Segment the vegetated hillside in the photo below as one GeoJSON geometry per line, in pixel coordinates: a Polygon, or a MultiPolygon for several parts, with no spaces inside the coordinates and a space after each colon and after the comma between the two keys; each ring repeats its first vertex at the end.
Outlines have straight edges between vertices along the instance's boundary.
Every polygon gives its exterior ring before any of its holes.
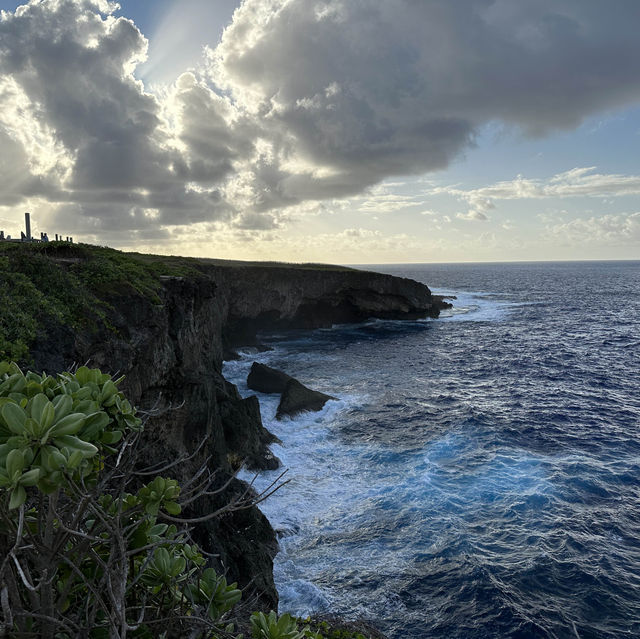
{"type": "MultiPolygon", "coordinates": [[[[243,462],[250,468],[274,468],[278,463],[267,447],[273,438],[262,426],[257,397],[242,399],[236,388],[221,376],[224,349],[254,342],[260,329],[328,326],[333,323],[359,321],[369,317],[402,318],[437,316],[442,303],[426,287],[410,280],[328,265],[263,264],[134,254],[98,247],[54,242],[43,244],[0,244],[0,358],[12,359],[36,369],[54,373],[85,362],[107,372],[127,375],[121,388],[148,417],[145,437],[149,460],[163,461],[198,450],[191,460],[177,468],[177,479],[183,481],[206,460],[217,471],[221,485],[243,462]]],[[[200,526],[195,535],[202,548],[217,555],[216,568],[244,586],[249,584],[263,607],[275,607],[277,600],[272,574],[272,559],[278,547],[274,532],[255,506],[200,526]]],[[[224,493],[199,506],[206,513],[245,489],[245,484],[234,479],[224,493]]]]}

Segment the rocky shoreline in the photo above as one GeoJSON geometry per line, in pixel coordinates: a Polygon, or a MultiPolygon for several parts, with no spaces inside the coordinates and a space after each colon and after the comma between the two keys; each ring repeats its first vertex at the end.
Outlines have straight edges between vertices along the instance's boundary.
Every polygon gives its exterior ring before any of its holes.
{"type": "MultiPolygon", "coordinates": [[[[408,319],[438,316],[440,309],[449,306],[425,286],[411,280],[341,267],[230,263],[179,258],[190,268],[185,275],[156,275],[158,286],[153,298],[124,281],[96,292],[103,310],[100,321],[88,321],[86,329],[75,330],[51,318],[29,349],[34,369],[55,372],[83,363],[126,376],[122,388],[148,419],[146,429],[146,457],[153,462],[192,454],[188,462],[180,465],[176,479],[186,480],[204,461],[217,470],[221,485],[244,463],[249,469],[274,469],[279,463],[267,447],[275,438],[263,427],[257,397],[242,398],[235,387],[222,376],[223,355],[238,347],[257,343],[258,331],[298,328],[311,329],[373,318],[408,319]],[[205,444],[193,455],[202,440],[205,444]]],[[[257,507],[234,512],[197,528],[193,535],[206,551],[215,554],[214,566],[246,589],[245,597],[254,601],[255,607],[277,608],[277,595],[272,575],[273,560],[278,548],[275,532],[257,507]]],[[[199,504],[193,515],[204,514],[244,491],[246,484],[233,479],[224,493],[199,504]]],[[[46,259],[63,277],[66,271],[91,264],[92,250],[85,248],[70,266],[55,256],[46,259]]],[[[116,253],[119,258],[148,262],[151,257],[116,253]]],[[[153,257],[160,264],[172,258],[153,257]]]]}

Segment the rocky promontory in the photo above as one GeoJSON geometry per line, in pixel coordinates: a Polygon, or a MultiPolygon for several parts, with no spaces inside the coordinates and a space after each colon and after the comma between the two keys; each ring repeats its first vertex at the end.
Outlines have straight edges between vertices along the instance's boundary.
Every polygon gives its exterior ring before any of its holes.
{"type": "Polygon", "coordinates": [[[248,344],[255,340],[256,333],[260,331],[294,328],[310,329],[330,326],[334,324],[360,322],[370,318],[391,319],[414,319],[438,316],[441,308],[449,306],[439,298],[432,295],[428,287],[412,280],[371,272],[323,265],[302,267],[285,265],[220,265],[207,264],[207,272],[217,279],[221,295],[227,300],[224,338],[230,344],[248,344]]]}
{"type": "MultiPolygon", "coordinates": [[[[51,243],[4,245],[0,251],[0,356],[17,360],[31,368],[54,373],[82,363],[126,376],[122,388],[147,419],[145,461],[156,462],[192,454],[192,459],[176,468],[176,479],[185,480],[206,460],[221,485],[244,463],[250,469],[275,468],[278,462],[267,448],[274,438],[262,425],[257,397],[241,398],[236,388],[221,375],[224,351],[256,342],[259,331],[290,328],[313,328],[374,318],[397,319],[436,317],[443,304],[423,285],[407,279],[339,267],[228,262],[130,254],[99,247],[51,243]]],[[[272,577],[272,560],[278,548],[275,533],[261,512],[255,507],[230,513],[195,529],[196,540],[215,557],[214,566],[254,594],[258,607],[275,608],[278,600],[272,577]]],[[[224,493],[199,504],[193,515],[207,513],[245,490],[245,483],[233,479],[224,493]]]]}

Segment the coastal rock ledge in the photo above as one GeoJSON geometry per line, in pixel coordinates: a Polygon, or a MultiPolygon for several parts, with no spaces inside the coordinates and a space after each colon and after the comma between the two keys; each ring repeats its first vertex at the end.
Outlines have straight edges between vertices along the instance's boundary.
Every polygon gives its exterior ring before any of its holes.
{"type": "MultiPolygon", "coordinates": [[[[43,251],[25,244],[6,252],[5,271],[30,278],[52,304],[71,290],[78,318],[61,321],[58,314],[39,314],[37,336],[29,345],[29,367],[50,372],[62,371],[80,362],[126,376],[122,389],[140,409],[147,412],[145,461],[154,462],[191,455],[189,460],[175,468],[175,478],[182,482],[207,460],[221,486],[242,463],[253,469],[274,468],[278,462],[268,449],[274,438],[262,425],[257,398],[243,399],[222,374],[224,350],[256,343],[258,331],[288,328],[316,328],[371,318],[410,319],[437,316],[445,303],[433,296],[426,286],[407,279],[339,267],[247,263],[165,257],[125,253],[87,245],[57,246],[53,243],[43,251]],[[44,290],[45,279],[56,284],[44,290]]],[[[277,608],[277,594],[271,574],[278,541],[273,530],[258,508],[252,507],[196,527],[193,536],[215,558],[214,567],[245,588],[256,608],[277,608]]],[[[190,513],[198,517],[245,490],[245,483],[233,479],[224,493],[190,513]]]]}
{"type": "Polygon", "coordinates": [[[256,332],[293,328],[311,329],[331,326],[335,324],[360,322],[370,318],[389,319],[417,319],[438,316],[441,309],[451,307],[448,303],[431,293],[428,287],[413,280],[378,273],[334,267],[253,266],[231,268],[218,268],[216,273],[222,292],[228,301],[228,311],[224,337],[230,345],[246,345],[256,343],[256,332]]]}

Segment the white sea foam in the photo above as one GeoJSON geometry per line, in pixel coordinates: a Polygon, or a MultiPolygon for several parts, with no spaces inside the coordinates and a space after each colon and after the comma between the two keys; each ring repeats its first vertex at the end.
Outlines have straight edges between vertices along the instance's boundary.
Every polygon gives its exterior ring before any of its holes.
{"type": "MultiPolygon", "coordinates": [[[[617,625],[602,635],[609,639],[633,632],[639,609],[636,596],[637,554],[634,544],[638,506],[637,404],[634,361],[618,342],[603,341],[623,332],[625,341],[637,326],[637,314],[626,314],[625,306],[608,307],[599,324],[593,321],[593,310],[601,307],[600,291],[584,279],[581,266],[577,277],[553,287],[556,277],[541,278],[537,268],[529,280],[507,278],[510,269],[460,271],[459,290],[436,290],[457,295],[454,309],[424,323],[381,321],[305,333],[284,333],[274,352],[248,352],[224,371],[246,396],[245,378],[254,359],[288,372],[309,386],[342,398],[318,412],[283,421],[273,420],[279,397],[260,395],[264,424],[284,441],[274,448],[293,480],[261,506],[281,536],[274,572],[282,609],[303,615],[324,610],[377,619],[393,639],[458,636],[507,637],[522,629],[521,608],[549,635],[562,635],[565,611],[592,619],[604,609],[617,625]],[[549,359],[559,339],[570,356],[549,359]],[[588,611],[585,596],[566,595],[573,588],[595,602],[588,611]],[[615,313],[625,320],[619,324],[604,321],[615,313]],[[545,312],[525,307],[544,303],[545,312]]],[[[269,471],[258,478],[259,486],[267,485],[278,473],[269,471]]],[[[590,632],[585,621],[579,631],[590,632]]]]}
{"type": "MultiPolygon", "coordinates": [[[[355,468],[350,468],[350,451],[341,449],[331,434],[342,414],[363,401],[361,396],[342,395],[338,401],[330,400],[320,412],[305,412],[293,418],[274,419],[280,395],[255,393],[246,387],[246,378],[252,362],[257,360],[269,364],[281,358],[281,353],[273,351],[256,356],[252,354],[239,360],[225,363],[224,372],[226,378],[237,385],[242,395],[255,394],[259,397],[264,426],[284,443],[271,445],[272,452],[281,459],[282,467],[287,469],[289,482],[271,498],[260,505],[276,531],[280,531],[280,551],[274,563],[274,575],[280,596],[281,610],[304,616],[329,607],[330,594],[311,581],[301,577],[299,564],[290,559],[297,556],[299,544],[308,542],[310,532],[319,528],[335,532],[340,529],[340,516],[338,512],[353,496],[355,468]]],[[[267,487],[280,474],[280,470],[261,472],[254,484],[259,491],[267,487]]],[[[291,353],[287,373],[308,363],[309,355],[291,353]]],[[[253,479],[254,474],[243,470],[239,476],[247,481],[253,479]]],[[[323,570],[323,561],[317,559],[312,573],[323,570]]],[[[326,392],[338,392],[327,387],[326,392]]]]}
{"type": "Polygon", "coordinates": [[[500,321],[505,319],[513,309],[530,303],[517,302],[506,299],[501,299],[504,295],[492,292],[453,291],[442,289],[432,289],[435,294],[447,297],[455,295],[456,299],[452,300],[453,308],[441,310],[439,319],[449,321],[476,321],[480,322],[491,321],[500,321]]]}
{"type": "MultiPolygon", "coordinates": [[[[263,424],[283,442],[270,447],[287,471],[290,482],[260,506],[279,535],[280,551],[274,561],[274,576],[280,597],[280,611],[303,616],[341,606],[369,617],[380,613],[380,600],[371,609],[364,603],[357,583],[375,581],[381,576],[410,572],[417,556],[445,548],[455,531],[465,528],[460,511],[486,507],[498,493],[548,489],[539,459],[493,459],[474,469],[461,472],[456,462],[477,445],[469,433],[449,433],[433,440],[421,451],[408,452],[342,437],[341,429],[354,411],[367,411],[367,384],[350,369],[336,374],[336,351],[316,348],[312,336],[285,334],[274,350],[262,353],[246,349],[239,360],[225,363],[224,376],[238,386],[241,395],[255,394],[259,397],[263,424]],[[286,371],[313,388],[341,398],[327,403],[322,411],[275,420],[279,395],[256,393],[247,388],[246,377],[254,360],[286,371]],[[339,588],[347,581],[349,588],[339,588]]],[[[501,321],[515,304],[490,293],[456,292],[455,309],[441,313],[444,321],[501,321]]],[[[398,325],[389,320],[372,320],[364,324],[321,329],[316,335],[350,335],[357,348],[359,332],[398,325]]],[[[254,482],[258,491],[267,487],[282,470],[262,472],[254,482]]],[[[253,475],[243,470],[240,478],[251,479],[253,475]]]]}
{"type": "MultiPolygon", "coordinates": [[[[455,465],[458,458],[476,446],[468,433],[450,433],[433,441],[421,452],[404,452],[385,449],[375,444],[349,443],[339,437],[339,427],[345,415],[365,402],[367,397],[353,395],[329,402],[318,413],[304,413],[292,419],[274,420],[279,396],[256,393],[260,400],[263,424],[284,443],[272,445],[272,450],[281,460],[291,482],[260,506],[280,536],[280,551],[274,562],[274,575],[280,596],[280,610],[303,616],[335,607],[337,601],[371,616],[376,610],[365,610],[354,585],[368,574],[400,574],[410,569],[418,553],[435,552],[446,544],[447,534],[438,522],[423,522],[426,513],[435,511],[456,522],[460,508],[473,509],[481,506],[496,493],[538,491],[543,489],[544,479],[539,458],[498,456],[471,472],[461,472],[455,465]],[[337,594],[334,582],[339,572],[341,581],[348,580],[352,588],[337,594]],[[424,545],[415,545],[415,525],[419,526],[424,545]],[[398,522],[407,521],[405,530],[398,522]]],[[[224,375],[238,386],[243,396],[252,393],[246,386],[246,377],[254,357],[225,364],[224,375]]],[[[266,488],[281,471],[262,472],[254,482],[258,490],[266,488]]],[[[295,368],[311,359],[309,355],[290,353],[295,368]]],[[[261,361],[281,360],[284,352],[260,354],[261,361]]],[[[251,479],[253,475],[243,470],[240,478],[251,479]]]]}

